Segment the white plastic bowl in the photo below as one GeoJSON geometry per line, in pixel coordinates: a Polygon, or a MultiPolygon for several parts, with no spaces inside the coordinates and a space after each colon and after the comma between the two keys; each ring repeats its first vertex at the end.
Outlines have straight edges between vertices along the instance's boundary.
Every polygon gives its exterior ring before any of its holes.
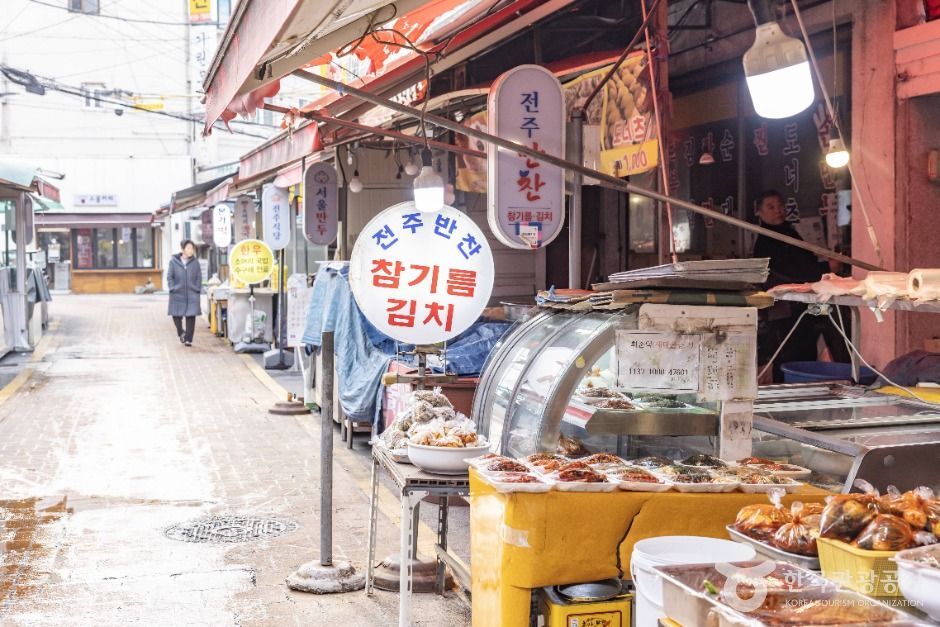
{"type": "Polygon", "coordinates": [[[940,621],[940,569],[915,561],[916,557],[926,554],[940,556],[940,545],[931,545],[899,552],[893,559],[898,564],[898,583],[900,590],[905,597],[914,604],[916,608],[926,613],[931,619],[940,621]]]}
{"type": "Polygon", "coordinates": [[[466,447],[441,447],[415,444],[408,442],[408,457],[412,464],[430,473],[453,475],[464,474],[468,472],[468,464],[467,459],[481,455],[489,451],[489,445],[466,447]]]}

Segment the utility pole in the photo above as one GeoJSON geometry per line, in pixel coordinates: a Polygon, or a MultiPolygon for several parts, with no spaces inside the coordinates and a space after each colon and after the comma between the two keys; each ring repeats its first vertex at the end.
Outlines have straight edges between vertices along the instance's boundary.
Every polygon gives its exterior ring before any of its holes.
{"type": "Polygon", "coordinates": [[[196,184],[195,124],[193,117],[194,110],[193,99],[195,92],[193,83],[192,52],[192,26],[189,11],[189,0],[182,0],[183,8],[183,17],[185,24],[185,40],[186,96],[187,124],[187,154],[190,164],[190,185],[196,184]]]}

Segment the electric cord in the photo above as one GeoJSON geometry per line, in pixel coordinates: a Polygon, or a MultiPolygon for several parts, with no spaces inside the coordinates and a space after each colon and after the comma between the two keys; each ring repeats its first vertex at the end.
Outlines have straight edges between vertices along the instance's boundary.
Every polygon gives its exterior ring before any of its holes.
{"type": "Polygon", "coordinates": [[[758,379],[759,381],[772,366],[777,357],[784,347],[803,319],[809,311],[805,309],[804,310],[797,319],[795,323],[762,370],[758,375],[758,379]]]}
{"type": "Polygon", "coordinates": [[[843,338],[850,350],[856,355],[861,362],[878,376],[890,385],[902,390],[918,401],[935,406],[940,407],[940,403],[936,403],[925,399],[919,396],[912,390],[908,387],[899,384],[888,377],[884,373],[873,366],[862,356],[860,352],[851,341],[839,323],[837,323],[830,310],[827,316],[832,324],[843,338]]]}

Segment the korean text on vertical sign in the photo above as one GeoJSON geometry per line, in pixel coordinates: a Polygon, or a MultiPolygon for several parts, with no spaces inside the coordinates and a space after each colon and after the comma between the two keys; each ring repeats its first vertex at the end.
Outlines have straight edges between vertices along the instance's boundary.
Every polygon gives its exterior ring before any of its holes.
{"type": "Polygon", "coordinates": [[[264,187],[262,194],[262,214],[263,240],[274,250],[280,250],[286,247],[289,242],[291,226],[290,222],[291,210],[287,190],[269,184],[264,187]]]}
{"type": "MultiPolygon", "coordinates": [[[[520,249],[535,249],[547,245],[560,234],[564,219],[564,172],[561,168],[544,163],[523,154],[508,151],[491,144],[488,149],[488,220],[492,231],[499,241],[510,247],[520,249]]],[[[561,85],[551,72],[539,65],[521,65],[499,76],[490,93],[488,130],[492,134],[557,157],[564,157],[565,135],[565,102],[561,85]]]]}
{"type": "Polygon", "coordinates": [[[237,200],[235,204],[233,220],[234,232],[234,238],[236,243],[246,239],[255,239],[256,235],[256,229],[255,225],[256,217],[256,210],[254,198],[246,195],[241,195],[237,200]]]}
{"type": "Polygon", "coordinates": [[[398,341],[414,344],[434,344],[455,337],[473,324],[486,306],[491,295],[494,276],[493,258],[484,234],[468,216],[447,205],[437,213],[421,213],[411,201],[388,208],[370,221],[360,234],[351,256],[349,282],[356,300],[365,317],[382,332],[398,341]]]}
{"type": "Polygon", "coordinates": [[[308,167],[304,175],[304,220],[303,229],[306,239],[315,245],[329,245],[336,240],[338,228],[338,198],[337,173],[331,165],[324,163],[317,163],[308,167]]]}
{"type": "Polygon", "coordinates": [[[224,203],[220,203],[213,207],[213,240],[216,246],[220,248],[227,248],[232,239],[232,211],[230,206],[224,203]]]}
{"type": "Polygon", "coordinates": [[[246,285],[254,285],[269,279],[274,269],[274,259],[273,252],[267,244],[259,240],[252,239],[242,241],[231,247],[229,254],[230,275],[233,279],[246,285]]]}

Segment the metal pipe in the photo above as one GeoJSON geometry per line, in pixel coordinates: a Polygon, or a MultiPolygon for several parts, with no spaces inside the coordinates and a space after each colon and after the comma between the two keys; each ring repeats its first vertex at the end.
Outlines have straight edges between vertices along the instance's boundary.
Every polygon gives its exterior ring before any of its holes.
{"type": "Polygon", "coordinates": [[[426,121],[434,125],[490,143],[507,150],[527,155],[546,163],[572,171],[597,180],[613,189],[633,193],[676,206],[809,251],[819,256],[836,260],[869,270],[884,270],[879,266],[840,254],[802,240],[781,234],[723,213],[706,208],[684,200],[673,198],[661,193],[637,186],[612,176],[546,153],[539,152],[527,146],[507,140],[430,113],[380,97],[337,81],[302,70],[297,70],[291,74],[345,94],[350,94],[375,105],[385,107],[419,119],[423,116],[426,121]]]}
{"type": "Polygon", "coordinates": [[[320,552],[320,565],[325,566],[332,566],[332,473],[333,439],[334,355],[334,334],[330,330],[321,333],[322,386],[321,405],[321,471],[320,552]]]}
{"type": "MultiPolygon", "coordinates": [[[[574,171],[572,178],[568,220],[569,224],[569,289],[581,289],[581,255],[582,233],[582,196],[583,174],[574,171]]],[[[583,128],[586,115],[584,109],[576,108],[572,112],[571,122],[572,126],[572,134],[571,143],[576,163],[583,163],[583,128]]]]}
{"type": "MultiPolygon", "coordinates": [[[[424,138],[420,138],[392,130],[373,127],[314,112],[301,112],[300,116],[312,120],[355,130],[371,134],[385,136],[424,147],[426,143],[424,138]]],[[[427,143],[433,148],[454,153],[482,158],[486,158],[486,153],[479,151],[429,139],[427,143]]],[[[275,112],[285,114],[291,110],[281,106],[265,103],[262,108],[275,112]]]]}

